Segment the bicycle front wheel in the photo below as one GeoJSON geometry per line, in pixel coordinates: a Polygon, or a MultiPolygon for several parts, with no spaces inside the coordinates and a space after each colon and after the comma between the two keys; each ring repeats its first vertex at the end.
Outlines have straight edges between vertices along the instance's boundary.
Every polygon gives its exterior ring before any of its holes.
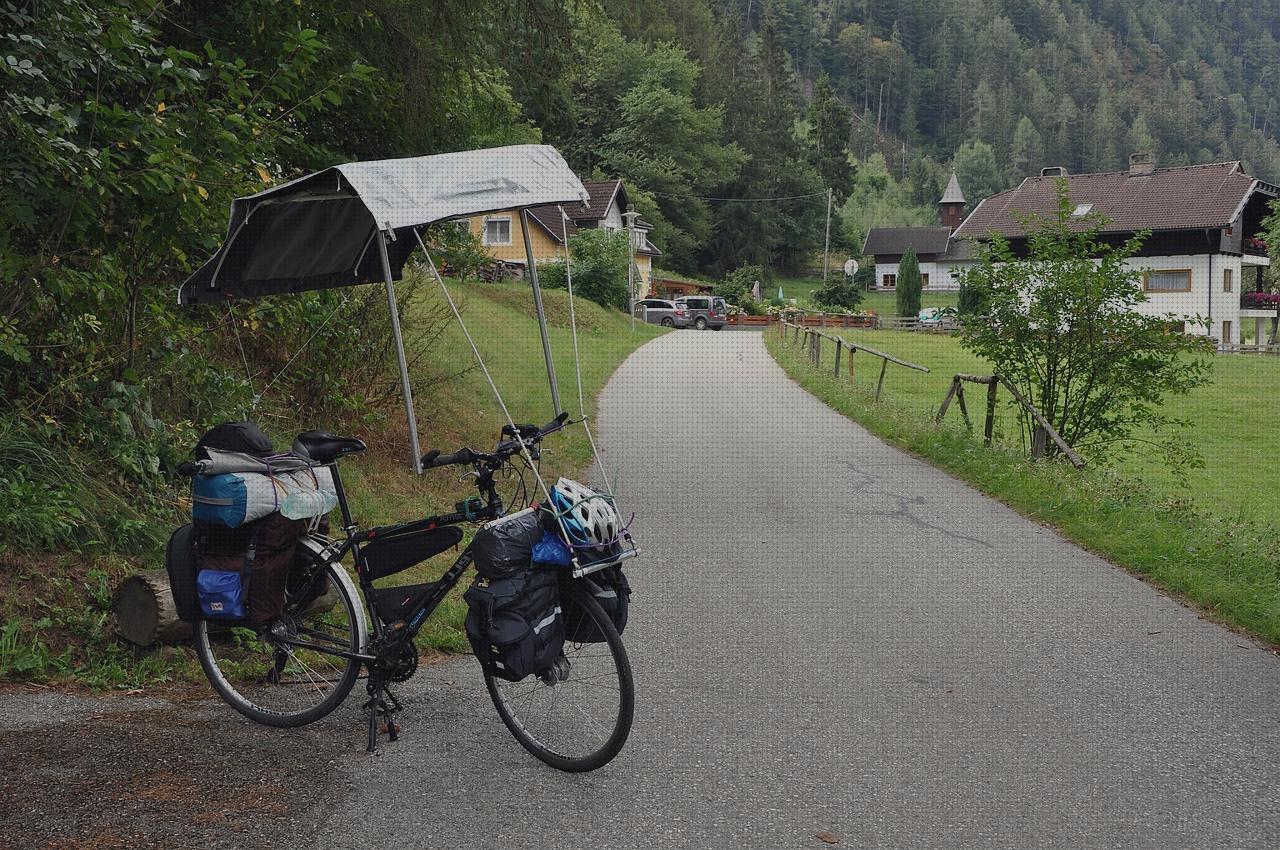
{"type": "Polygon", "coordinates": [[[280,727],[296,727],[318,720],[336,708],[350,692],[360,671],[360,661],[331,654],[335,651],[359,652],[362,631],[358,601],[352,598],[349,584],[337,575],[342,565],[329,562],[314,579],[320,586],[313,586],[297,602],[286,597],[285,615],[269,630],[257,630],[233,626],[225,629],[204,619],[195,624],[194,645],[205,674],[219,695],[235,710],[258,723],[280,727]],[[295,646],[293,641],[303,641],[317,648],[295,646]]]}
{"type": "Polygon", "coordinates": [[[563,654],[551,671],[512,683],[485,672],[485,684],[504,724],[523,747],[548,765],[567,772],[592,771],[610,762],[622,749],[631,730],[634,708],[634,687],[631,668],[622,640],[609,617],[580,581],[562,582],[561,605],[566,623],[588,617],[604,640],[597,643],[565,642],[563,654]]]}

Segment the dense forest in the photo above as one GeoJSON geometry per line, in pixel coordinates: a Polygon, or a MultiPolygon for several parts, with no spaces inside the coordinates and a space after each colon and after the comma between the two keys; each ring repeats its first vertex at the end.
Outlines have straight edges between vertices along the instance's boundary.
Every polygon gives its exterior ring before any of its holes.
{"type": "MultiPolygon", "coordinates": [[[[9,523],[43,510],[58,518],[50,543],[103,533],[71,520],[89,504],[48,471],[68,451],[78,469],[102,460],[115,476],[97,492],[104,499],[147,490],[190,443],[194,424],[243,407],[249,392],[217,327],[234,326],[252,358],[281,363],[324,315],[352,325],[377,302],[320,293],[240,314],[173,310],[173,292],[223,238],[230,199],[340,160],[414,155],[526,141],[556,144],[583,176],[621,176],[647,219],[669,270],[720,276],[749,265],[802,269],[821,249],[828,189],[838,211],[832,239],[841,250],[856,250],[869,224],[931,223],[945,177],[954,168],[971,203],[1051,164],[1074,170],[1120,168],[1131,150],[1152,151],[1162,164],[1241,158],[1258,177],[1280,178],[1280,73],[1280,1],[904,0],[475,0],[465,3],[400,0],[115,0],[29,0],[0,4],[0,280],[0,520],[9,523]]],[[[381,365],[385,339],[330,338],[296,361],[280,392],[300,401],[341,398],[338,386],[381,365]]]]}

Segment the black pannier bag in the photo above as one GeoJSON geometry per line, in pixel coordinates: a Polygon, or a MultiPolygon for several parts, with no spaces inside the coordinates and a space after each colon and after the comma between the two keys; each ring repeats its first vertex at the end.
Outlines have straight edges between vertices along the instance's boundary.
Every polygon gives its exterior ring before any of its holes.
{"type": "Polygon", "coordinates": [[[398,573],[418,564],[458,544],[463,536],[462,530],[455,526],[429,528],[423,523],[412,523],[380,531],[371,541],[360,548],[364,563],[365,575],[371,580],[382,578],[398,573]]]}
{"type": "Polygon", "coordinates": [[[559,599],[559,579],[556,571],[526,567],[523,571],[503,579],[494,579],[478,576],[464,595],[469,607],[465,623],[467,636],[477,658],[485,670],[502,679],[516,681],[548,669],[563,650],[564,628],[559,599]]]}
{"type": "Polygon", "coordinates": [[[258,457],[265,457],[275,454],[273,444],[255,423],[247,421],[227,422],[214,426],[201,437],[196,446],[195,455],[198,460],[209,460],[208,448],[246,453],[258,457]]]}
{"type": "Polygon", "coordinates": [[[171,536],[166,549],[165,564],[177,616],[180,621],[190,623],[200,618],[200,607],[196,592],[196,571],[193,548],[194,525],[189,523],[177,529],[171,536]]]}
{"type": "MultiPolygon", "coordinates": [[[[305,532],[307,524],[306,520],[290,520],[277,512],[234,528],[205,523],[194,523],[193,550],[198,582],[201,572],[207,571],[225,574],[238,574],[241,586],[247,594],[242,617],[235,618],[240,624],[255,627],[269,624],[281,615],[284,605],[286,584],[297,554],[298,541],[305,532]]],[[[205,610],[205,616],[216,617],[214,613],[205,610]]]]}
{"type": "MultiPolygon", "coordinates": [[[[628,623],[631,588],[620,567],[615,566],[590,574],[581,580],[612,622],[620,636],[628,623]]],[[[582,608],[574,605],[564,612],[566,640],[577,643],[590,643],[605,642],[605,637],[601,630],[582,608]]]]}
{"type": "Polygon", "coordinates": [[[482,576],[492,579],[502,579],[527,570],[531,562],[533,548],[542,538],[544,532],[543,519],[536,508],[529,508],[514,514],[486,523],[476,534],[471,545],[476,571],[482,576]]]}

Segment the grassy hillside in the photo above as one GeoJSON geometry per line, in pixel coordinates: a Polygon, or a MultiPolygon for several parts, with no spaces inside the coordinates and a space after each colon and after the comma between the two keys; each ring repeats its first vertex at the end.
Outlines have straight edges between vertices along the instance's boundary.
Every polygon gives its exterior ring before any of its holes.
{"type": "MultiPolygon", "coordinates": [[[[134,556],[0,553],[0,679],[73,680],[95,687],[137,686],[173,678],[203,681],[189,648],[173,647],[141,652],[116,642],[109,610],[111,595],[118,580],[138,569],[161,568],[161,551],[149,550],[134,556]]],[[[301,427],[333,427],[367,440],[369,452],[343,461],[344,477],[358,522],[369,526],[450,510],[455,501],[475,491],[459,481],[457,468],[431,471],[419,477],[410,472],[407,432],[398,399],[353,423],[297,422],[288,409],[264,410],[258,416],[281,441],[301,427]]],[[[521,284],[451,284],[466,321],[516,421],[547,422],[553,415],[531,295],[521,284]]],[[[422,352],[412,378],[421,388],[415,400],[423,449],[493,446],[503,417],[456,323],[450,322],[438,339],[422,352]]],[[[579,300],[577,306],[587,408],[614,369],[631,351],[661,331],[643,324],[633,333],[625,316],[579,300]]],[[[563,405],[574,414],[578,413],[566,293],[549,290],[545,295],[563,405]]],[[[583,430],[576,426],[548,440],[542,469],[549,476],[585,474],[591,455],[583,430]]],[[[445,604],[419,639],[420,645],[450,650],[466,649],[460,630],[464,607],[457,598],[445,604]]],[[[420,283],[408,317],[438,315],[444,301],[435,284],[420,283]]],[[[383,583],[394,584],[431,580],[444,570],[447,554],[383,583]]]]}

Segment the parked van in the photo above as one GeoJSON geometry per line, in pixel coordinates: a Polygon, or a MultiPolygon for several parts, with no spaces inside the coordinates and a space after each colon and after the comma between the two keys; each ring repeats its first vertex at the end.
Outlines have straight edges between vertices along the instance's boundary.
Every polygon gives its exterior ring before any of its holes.
{"type": "Polygon", "coordinates": [[[690,325],[700,331],[709,328],[720,331],[727,322],[727,304],[723,298],[716,296],[685,296],[675,299],[676,306],[683,306],[687,313],[690,325]]]}

